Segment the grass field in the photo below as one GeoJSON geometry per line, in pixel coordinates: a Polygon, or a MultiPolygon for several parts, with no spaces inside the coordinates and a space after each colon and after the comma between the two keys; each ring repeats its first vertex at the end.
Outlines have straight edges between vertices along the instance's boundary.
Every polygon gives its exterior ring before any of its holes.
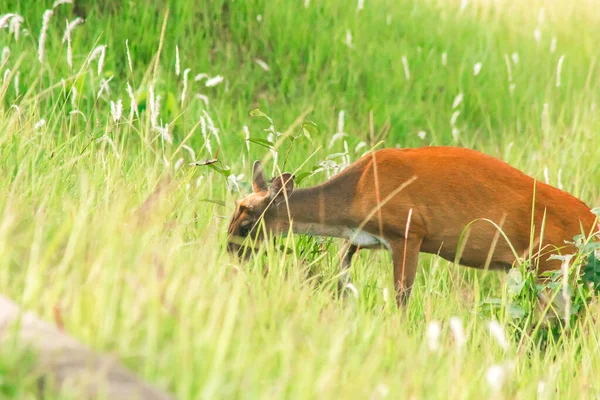
{"type": "MultiPolygon", "coordinates": [[[[541,345],[516,329],[507,301],[507,275],[470,270],[424,254],[412,298],[404,314],[383,293],[393,291],[391,260],[385,252],[360,252],[351,272],[359,296],[342,301],[335,297],[339,241],[290,236],[282,242],[295,251],[291,255],[268,249],[244,265],[226,254],[226,230],[235,199],[248,193],[252,161],[267,157],[268,175],[278,168],[299,173],[321,167],[300,186],[320,182],[373,147],[466,146],[499,157],[535,177],[571,192],[593,206],[600,206],[599,63],[600,9],[593,0],[526,1],[459,0],[273,1],[81,1],[57,6],[45,24],[52,1],[2,0],[0,14],[17,13],[23,18],[18,37],[6,27],[0,33],[0,290],[95,349],[113,353],[145,379],[185,399],[210,398],[598,398],[600,394],[600,325],[596,300],[571,331],[541,345]],[[507,334],[507,344],[495,337],[488,325],[496,317],[507,334]],[[300,133],[305,120],[308,133],[274,147],[281,134],[300,133]],[[218,154],[220,173],[208,166],[190,166],[193,161],[212,159],[218,154]],[[494,313],[480,304],[488,299],[505,299],[494,313]],[[65,35],[67,24],[79,16],[86,20],[65,35]],[[256,107],[272,119],[249,116],[256,107]],[[455,332],[458,323],[463,327],[465,339],[455,332]]],[[[35,386],[27,373],[30,358],[3,350],[0,365],[0,397],[32,399],[35,386]]]]}

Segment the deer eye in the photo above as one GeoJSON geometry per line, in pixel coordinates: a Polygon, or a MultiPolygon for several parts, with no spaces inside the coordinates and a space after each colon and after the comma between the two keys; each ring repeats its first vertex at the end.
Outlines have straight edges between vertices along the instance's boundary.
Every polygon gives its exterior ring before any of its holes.
{"type": "Polygon", "coordinates": [[[245,221],[240,224],[240,236],[245,237],[249,235],[252,225],[253,224],[249,221],[245,221]]]}

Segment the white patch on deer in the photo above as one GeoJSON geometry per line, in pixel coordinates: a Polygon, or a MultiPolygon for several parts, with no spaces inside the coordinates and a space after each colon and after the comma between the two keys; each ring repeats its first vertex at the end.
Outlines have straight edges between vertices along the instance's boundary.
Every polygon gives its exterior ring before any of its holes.
{"type": "Polygon", "coordinates": [[[381,244],[385,246],[386,248],[390,249],[389,243],[384,239],[361,230],[350,228],[346,230],[345,235],[354,245],[361,247],[373,246],[381,244]]]}

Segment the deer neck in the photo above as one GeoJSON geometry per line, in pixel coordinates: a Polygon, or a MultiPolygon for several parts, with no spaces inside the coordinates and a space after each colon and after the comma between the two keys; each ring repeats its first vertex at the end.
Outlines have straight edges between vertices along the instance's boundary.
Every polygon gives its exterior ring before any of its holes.
{"type": "Polygon", "coordinates": [[[287,202],[283,201],[276,205],[270,214],[267,222],[278,227],[278,231],[284,233],[290,228],[295,233],[323,236],[346,237],[347,231],[352,225],[351,213],[353,193],[337,185],[321,185],[312,188],[302,189],[297,189],[288,197],[287,202]]]}

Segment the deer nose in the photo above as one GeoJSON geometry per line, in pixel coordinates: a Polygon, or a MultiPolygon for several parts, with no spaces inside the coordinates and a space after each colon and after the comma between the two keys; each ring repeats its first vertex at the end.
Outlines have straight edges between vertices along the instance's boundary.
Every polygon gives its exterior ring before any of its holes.
{"type": "Polygon", "coordinates": [[[237,254],[240,248],[240,246],[239,245],[232,242],[228,242],[227,247],[227,251],[231,254],[237,254]]]}

